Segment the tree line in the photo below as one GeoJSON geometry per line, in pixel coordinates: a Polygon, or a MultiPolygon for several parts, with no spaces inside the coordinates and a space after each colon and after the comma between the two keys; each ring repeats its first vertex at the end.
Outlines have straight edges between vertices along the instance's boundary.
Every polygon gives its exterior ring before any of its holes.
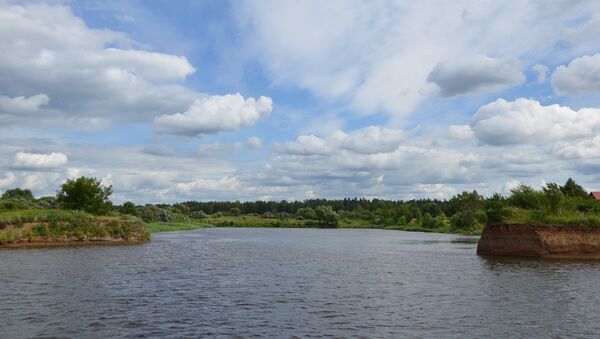
{"type": "Polygon", "coordinates": [[[82,177],[68,180],[59,189],[56,196],[36,199],[30,190],[16,188],[6,191],[0,199],[0,211],[5,210],[61,208],[82,210],[96,215],[117,213],[137,216],[147,222],[184,222],[225,216],[236,217],[246,215],[282,220],[293,219],[305,220],[306,224],[327,227],[337,227],[339,223],[355,220],[378,226],[409,225],[418,228],[431,229],[454,228],[468,230],[482,228],[487,222],[499,222],[524,215],[536,219],[565,216],[600,214],[600,203],[589,196],[583,187],[570,178],[562,185],[549,182],[540,191],[526,185],[520,185],[511,190],[511,195],[505,196],[497,193],[489,197],[484,197],[476,191],[462,192],[447,200],[429,199],[393,200],[357,198],[333,199],[309,199],[301,201],[188,201],[172,204],[150,204],[140,205],[130,202],[114,206],[109,199],[112,192],[112,186],[103,186],[98,179],[82,177]]]}

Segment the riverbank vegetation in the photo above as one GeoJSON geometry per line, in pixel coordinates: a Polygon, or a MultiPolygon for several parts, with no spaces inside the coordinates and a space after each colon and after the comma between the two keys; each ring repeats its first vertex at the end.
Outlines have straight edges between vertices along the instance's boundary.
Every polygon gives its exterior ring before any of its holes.
{"type": "Polygon", "coordinates": [[[140,205],[130,202],[115,206],[108,200],[113,188],[101,186],[100,180],[82,177],[67,181],[60,189],[56,197],[35,198],[30,190],[16,189],[5,191],[0,200],[0,239],[26,239],[38,236],[70,237],[79,239],[104,236],[120,236],[125,238],[132,233],[141,234],[140,228],[144,228],[145,238],[150,233],[192,229],[204,227],[308,227],[335,228],[372,228],[413,231],[472,234],[480,234],[487,223],[507,223],[541,225],[560,225],[581,226],[600,225],[600,203],[593,198],[579,185],[570,178],[563,186],[551,182],[538,190],[526,185],[520,185],[513,189],[508,197],[497,193],[487,198],[475,191],[460,193],[448,200],[426,199],[399,201],[375,199],[310,199],[302,201],[190,201],[172,204],[150,204],[140,205]]]}
{"type": "Polygon", "coordinates": [[[53,244],[77,242],[142,242],[150,240],[149,234],[145,228],[145,224],[140,218],[130,215],[115,212],[108,198],[111,192],[111,188],[102,186],[98,180],[91,178],[83,178],[68,180],[61,188],[56,197],[44,197],[36,199],[30,190],[14,189],[4,192],[0,199],[0,245],[37,244],[53,244]]]}

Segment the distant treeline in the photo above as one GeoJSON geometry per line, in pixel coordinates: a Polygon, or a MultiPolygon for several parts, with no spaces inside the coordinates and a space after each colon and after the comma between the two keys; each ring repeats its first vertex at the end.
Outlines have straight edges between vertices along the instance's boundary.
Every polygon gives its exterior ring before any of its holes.
{"type": "Polygon", "coordinates": [[[470,231],[480,229],[488,222],[500,222],[588,224],[600,224],[600,203],[589,196],[585,189],[569,178],[563,186],[551,182],[538,191],[527,185],[520,185],[512,190],[510,196],[495,194],[487,198],[474,191],[460,193],[448,200],[424,199],[400,201],[358,198],[348,199],[310,199],[302,201],[189,201],[173,204],[153,204],[139,205],[129,202],[113,207],[108,200],[112,187],[102,187],[97,179],[83,177],[68,182],[62,186],[58,196],[35,199],[29,190],[14,189],[5,192],[0,200],[0,210],[65,208],[72,209],[82,209],[95,214],[119,213],[137,216],[148,222],[182,222],[225,217],[256,216],[268,219],[291,220],[304,220],[306,225],[319,225],[327,227],[336,227],[340,224],[349,225],[351,221],[385,227],[396,225],[427,229],[458,229],[470,231]],[[87,191],[98,198],[90,201],[81,191],[87,191]]]}

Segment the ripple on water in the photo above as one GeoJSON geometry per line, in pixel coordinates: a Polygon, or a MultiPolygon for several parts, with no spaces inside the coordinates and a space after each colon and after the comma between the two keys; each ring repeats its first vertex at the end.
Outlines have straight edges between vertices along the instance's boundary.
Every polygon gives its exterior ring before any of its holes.
{"type": "Polygon", "coordinates": [[[9,338],[46,337],[310,337],[334,336],[350,337],[592,337],[600,332],[600,324],[597,320],[597,307],[600,303],[600,264],[563,261],[482,258],[475,255],[476,239],[461,236],[369,230],[251,229],[217,228],[157,235],[152,243],[139,246],[35,249],[24,251],[0,251],[0,322],[3,336],[9,338]]]}

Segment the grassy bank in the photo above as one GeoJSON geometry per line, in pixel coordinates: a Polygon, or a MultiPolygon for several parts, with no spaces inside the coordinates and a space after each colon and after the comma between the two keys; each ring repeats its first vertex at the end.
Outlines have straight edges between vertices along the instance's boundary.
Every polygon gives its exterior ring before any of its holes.
{"type": "Polygon", "coordinates": [[[495,222],[499,223],[514,224],[523,224],[541,226],[548,225],[557,226],[588,227],[596,227],[600,226],[600,214],[596,213],[573,211],[563,211],[559,213],[553,214],[540,210],[529,210],[517,208],[506,208],[499,212],[500,215],[496,218],[495,222]]]}
{"type": "MultiPolygon", "coordinates": [[[[313,220],[306,220],[289,218],[287,219],[265,218],[260,216],[244,215],[240,216],[222,216],[205,218],[200,221],[182,222],[162,222],[148,223],[146,229],[151,233],[182,230],[189,230],[207,227],[246,227],[301,228],[318,228],[323,227],[313,220]]],[[[338,228],[375,229],[398,230],[420,232],[477,235],[481,234],[483,228],[479,228],[468,231],[454,228],[450,226],[439,228],[428,228],[415,225],[391,225],[387,226],[379,225],[375,225],[367,221],[358,219],[344,219],[339,222],[338,228]]]]}
{"type": "Polygon", "coordinates": [[[130,216],[94,216],[84,212],[78,211],[52,210],[21,210],[23,211],[0,212],[0,244],[6,244],[40,242],[112,241],[147,241],[151,238],[144,228],[144,223],[138,218],[130,216]]]}

